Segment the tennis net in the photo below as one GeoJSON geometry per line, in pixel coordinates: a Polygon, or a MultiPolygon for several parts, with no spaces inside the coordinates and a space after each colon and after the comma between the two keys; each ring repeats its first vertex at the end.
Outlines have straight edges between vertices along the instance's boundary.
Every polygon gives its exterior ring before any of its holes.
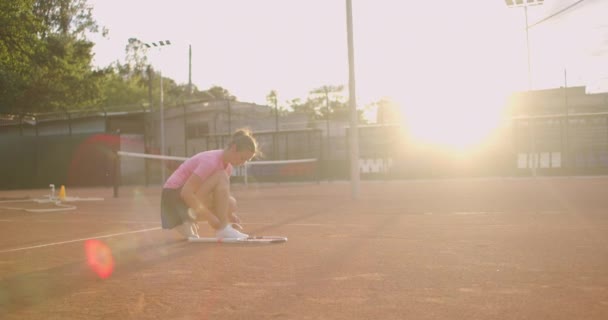
{"type": "MultiPolygon", "coordinates": [[[[314,158],[308,159],[277,160],[267,161],[251,161],[242,166],[233,168],[231,181],[235,183],[244,183],[246,186],[252,183],[269,182],[320,182],[320,169],[319,160],[314,158]]],[[[157,184],[162,184],[161,170],[164,165],[167,177],[184,161],[188,159],[187,157],[161,155],[118,151],[120,165],[115,181],[120,185],[157,184]]]]}

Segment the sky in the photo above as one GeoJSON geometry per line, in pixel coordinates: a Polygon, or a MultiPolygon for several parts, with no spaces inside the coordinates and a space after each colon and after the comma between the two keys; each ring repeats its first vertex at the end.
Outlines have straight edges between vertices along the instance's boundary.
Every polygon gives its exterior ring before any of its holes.
{"type": "MultiPolygon", "coordinates": [[[[307,97],[308,92],[324,85],[348,85],[348,60],[345,0],[176,0],[169,2],[138,0],[89,0],[95,21],[110,31],[106,38],[94,36],[95,65],[103,67],[115,61],[124,62],[126,41],[132,37],[145,42],[171,40],[171,46],[149,52],[150,62],[165,75],[181,83],[188,83],[188,46],[192,47],[192,81],[201,91],[215,85],[226,88],[241,101],[266,104],[266,94],[276,89],[280,101],[307,97]]],[[[398,103],[412,126],[436,139],[429,127],[451,127],[456,121],[466,125],[450,129],[461,131],[462,140],[473,140],[491,129],[500,116],[507,94],[528,89],[528,74],[524,8],[508,8],[504,0],[430,1],[376,0],[352,0],[355,67],[357,100],[359,108],[387,96],[398,103]],[[471,117],[488,120],[473,127],[471,117]],[[445,120],[437,120],[438,112],[445,115],[445,120]]],[[[566,73],[568,86],[585,85],[598,91],[602,79],[608,82],[608,0],[585,0],[571,9],[529,29],[532,90],[564,86],[566,73]]],[[[545,0],[543,5],[528,7],[528,25],[533,24],[578,1],[574,0],[545,0]]]]}

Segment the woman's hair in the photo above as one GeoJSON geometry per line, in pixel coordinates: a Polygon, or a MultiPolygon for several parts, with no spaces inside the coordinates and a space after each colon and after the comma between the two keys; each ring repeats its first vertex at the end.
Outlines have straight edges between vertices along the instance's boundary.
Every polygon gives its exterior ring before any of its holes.
{"type": "Polygon", "coordinates": [[[258,154],[258,146],[256,140],[249,129],[243,128],[244,129],[239,129],[234,132],[231,138],[231,140],[228,146],[236,145],[236,151],[243,151],[245,150],[253,152],[254,154],[258,154]]]}

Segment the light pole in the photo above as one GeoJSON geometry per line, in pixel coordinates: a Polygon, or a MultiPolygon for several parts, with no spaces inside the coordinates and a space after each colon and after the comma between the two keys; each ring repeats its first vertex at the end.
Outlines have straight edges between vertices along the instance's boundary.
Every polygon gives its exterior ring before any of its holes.
{"type": "MultiPolygon", "coordinates": [[[[526,42],[527,58],[527,71],[528,87],[528,91],[532,91],[531,66],[529,36],[528,9],[529,6],[542,5],[544,2],[544,0],[505,0],[507,6],[511,8],[518,7],[524,7],[525,21],[526,42]]],[[[532,161],[531,168],[532,174],[535,178],[537,175],[537,169],[539,166],[539,155],[537,151],[536,138],[536,129],[532,123],[531,126],[531,136],[532,144],[531,148],[532,154],[532,161]]]]}
{"type": "Polygon", "coordinates": [[[358,199],[359,195],[360,170],[359,161],[358,117],[356,105],[354,54],[353,26],[352,9],[352,0],[346,0],[347,28],[348,57],[349,71],[349,100],[350,122],[350,134],[349,138],[350,144],[350,157],[351,189],[351,196],[354,200],[358,199]]]}
{"type": "MultiPolygon", "coordinates": [[[[164,101],[163,78],[161,69],[159,66],[160,88],[160,100],[159,104],[160,122],[160,154],[163,155],[165,154],[165,137],[164,114],[164,101]]],[[[143,44],[148,48],[157,48],[161,51],[162,47],[171,45],[171,43],[168,39],[163,41],[147,43],[143,44]]],[[[166,174],[165,166],[164,163],[161,167],[162,184],[165,180],[166,174]]]]}
{"type": "Polygon", "coordinates": [[[530,47],[529,45],[529,34],[528,11],[528,6],[542,5],[544,2],[544,0],[505,0],[506,4],[509,8],[522,7],[524,8],[525,22],[526,41],[527,59],[527,72],[528,86],[528,90],[532,90],[531,69],[530,47]]]}

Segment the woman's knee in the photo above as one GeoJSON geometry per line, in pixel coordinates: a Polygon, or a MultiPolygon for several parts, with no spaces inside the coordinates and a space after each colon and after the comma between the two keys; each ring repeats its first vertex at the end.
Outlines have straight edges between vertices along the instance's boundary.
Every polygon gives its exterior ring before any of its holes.
{"type": "Polygon", "coordinates": [[[229,192],[230,188],[230,180],[228,175],[223,171],[218,171],[208,178],[213,181],[213,187],[211,192],[215,194],[218,193],[222,193],[229,192]]]}
{"type": "Polygon", "coordinates": [[[222,186],[229,185],[230,183],[230,178],[228,174],[224,171],[217,171],[211,176],[217,180],[217,184],[222,186]]]}

